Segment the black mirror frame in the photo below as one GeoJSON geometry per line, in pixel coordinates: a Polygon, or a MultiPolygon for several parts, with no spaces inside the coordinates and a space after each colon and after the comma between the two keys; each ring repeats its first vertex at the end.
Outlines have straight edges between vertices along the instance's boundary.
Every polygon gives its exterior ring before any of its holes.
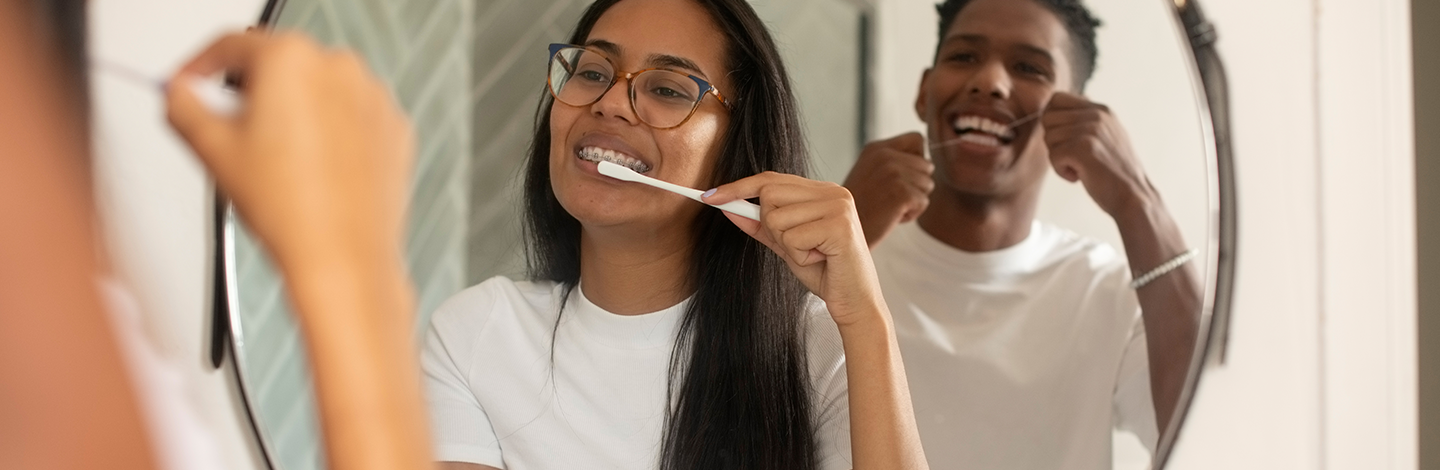
{"type": "MultiPolygon", "coordinates": [[[[1213,169],[1211,187],[1217,192],[1218,210],[1213,271],[1210,275],[1210,320],[1206,339],[1198,345],[1174,417],[1157,444],[1153,468],[1162,469],[1168,461],[1193,402],[1203,372],[1208,364],[1225,363],[1231,323],[1237,252],[1238,209],[1227,76],[1216,47],[1218,36],[1215,28],[1204,15],[1197,0],[1173,0],[1176,18],[1186,37],[1200,82],[1197,91],[1206,97],[1201,107],[1207,120],[1202,125],[1211,145],[1206,151],[1213,169]]],[[[231,334],[231,317],[235,311],[230,256],[233,246],[233,234],[225,228],[232,209],[225,197],[216,190],[212,221],[212,291],[210,360],[213,367],[222,367],[227,349],[230,357],[239,357],[237,341],[231,334]]],[[[231,368],[238,382],[240,395],[264,461],[273,469],[275,465],[245,392],[244,378],[238,365],[231,368]]],[[[257,24],[258,28],[267,28],[285,4],[286,0],[267,0],[257,24]]]]}
{"type": "Polygon", "coordinates": [[[1168,427],[1161,435],[1153,461],[1155,469],[1162,469],[1170,458],[1194,399],[1203,372],[1209,364],[1225,364],[1231,322],[1236,266],[1238,222],[1238,206],[1227,76],[1216,46],[1218,35],[1214,26],[1204,15],[1197,0],[1173,0],[1176,18],[1185,34],[1200,82],[1197,92],[1203,93],[1205,100],[1202,109],[1208,120],[1202,124],[1212,146],[1207,151],[1213,171],[1211,188],[1217,192],[1218,212],[1215,229],[1211,233],[1215,235],[1214,272],[1210,273],[1210,319],[1206,339],[1198,345],[1175,414],[1168,427]]]}

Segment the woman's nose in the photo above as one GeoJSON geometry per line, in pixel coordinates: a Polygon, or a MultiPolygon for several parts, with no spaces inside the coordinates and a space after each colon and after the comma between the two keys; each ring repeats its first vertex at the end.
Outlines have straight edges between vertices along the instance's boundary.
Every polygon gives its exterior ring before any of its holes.
{"type": "Polygon", "coordinates": [[[629,92],[630,77],[619,76],[616,83],[603,94],[598,101],[591,105],[591,112],[598,117],[610,116],[619,118],[632,125],[639,122],[634,110],[630,103],[629,92]]]}

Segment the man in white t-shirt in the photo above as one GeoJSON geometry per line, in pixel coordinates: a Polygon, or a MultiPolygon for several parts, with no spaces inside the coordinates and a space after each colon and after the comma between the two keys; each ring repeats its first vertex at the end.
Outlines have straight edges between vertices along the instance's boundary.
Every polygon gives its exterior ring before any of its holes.
{"type": "Polygon", "coordinates": [[[1188,260],[1193,256],[1132,151],[1121,124],[1104,107],[1078,95],[1095,66],[1095,20],[1078,0],[949,0],[939,5],[940,40],[932,67],[925,71],[915,106],[930,138],[913,133],[868,145],[845,182],[854,197],[896,325],[926,455],[934,468],[1111,469],[1112,429],[1131,431],[1152,453],[1161,431],[1168,426],[1187,374],[1198,329],[1200,286],[1188,260]],[[1068,181],[1082,183],[1093,201],[1114,219],[1122,236],[1126,253],[1034,219],[1044,175],[1052,169],[1068,181]]]}

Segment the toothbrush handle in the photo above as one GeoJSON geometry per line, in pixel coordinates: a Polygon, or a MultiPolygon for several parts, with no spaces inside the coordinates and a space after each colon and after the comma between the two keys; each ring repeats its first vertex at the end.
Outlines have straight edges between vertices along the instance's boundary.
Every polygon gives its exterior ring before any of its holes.
{"type": "Polygon", "coordinates": [[[722,210],[754,220],[759,222],[760,210],[759,206],[744,200],[737,200],[726,203],[712,206],[722,210]]]}

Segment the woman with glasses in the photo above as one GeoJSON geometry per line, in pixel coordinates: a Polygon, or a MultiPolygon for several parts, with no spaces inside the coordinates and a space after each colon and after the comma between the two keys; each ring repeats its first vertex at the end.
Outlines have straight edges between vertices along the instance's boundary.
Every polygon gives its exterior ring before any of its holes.
{"type": "Polygon", "coordinates": [[[925,468],[896,341],[849,193],[838,185],[805,180],[806,156],[794,98],[773,40],[745,0],[599,0],[586,11],[569,42],[548,48],[549,72],[525,175],[524,201],[530,281],[497,277],[457,294],[434,314],[422,358],[437,458],[449,469],[504,468],[824,469],[925,468]],[[710,205],[751,198],[761,205],[759,221],[728,214],[669,193],[600,175],[596,165],[604,160],[664,181],[703,190],[710,205]]]}

